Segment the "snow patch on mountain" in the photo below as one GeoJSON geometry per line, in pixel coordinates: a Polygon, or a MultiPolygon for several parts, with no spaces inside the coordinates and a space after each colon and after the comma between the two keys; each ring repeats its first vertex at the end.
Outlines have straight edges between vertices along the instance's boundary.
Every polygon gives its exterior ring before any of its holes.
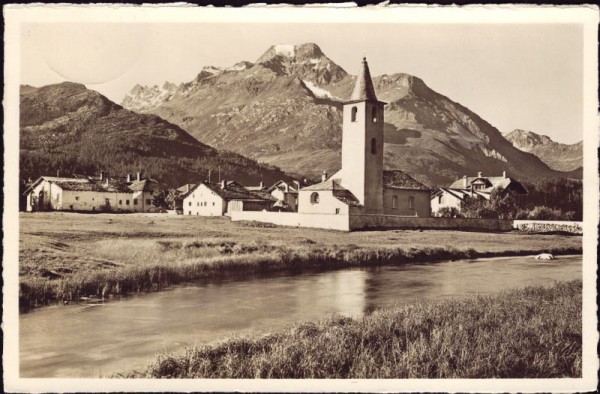
{"type": "Polygon", "coordinates": [[[316,97],[325,98],[331,98],[329,99],[338,98],[333,96],[330,92],[316,85],[310,81],[306,80],[302,80],[305,85],[316,97]]]}
{"type": "Polygon", "coordinates": [[[274,46],[274,49],[277,55],[280,55],[288,57],[294,57],[295,55],[295,46],[290,44],[280,44],[274,46]]]}

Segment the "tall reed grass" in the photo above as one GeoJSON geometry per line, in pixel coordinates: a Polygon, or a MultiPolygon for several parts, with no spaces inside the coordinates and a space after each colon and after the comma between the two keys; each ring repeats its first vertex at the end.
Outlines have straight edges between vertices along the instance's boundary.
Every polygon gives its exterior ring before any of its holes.
{"type": "MultiPolygon", "coordinates": [[[[233,274],[242,275],[283,271],[295,272],[303,270],[339,269],[363,266],[397,265],[499,256],[531,254],[531,250],[523,251],[516,250],[508,252],[477,252],[473,249],[463,250],[441,248],[405,249],[398,247],[365,248],[352,245],[339,246],[335,245],[322,246],[314,245],[307,247],[296,248],[258,244],[241,246],[234,243],[215,243],[220,253],[204,252],[181,252],[185,249],[194,249],[197,245],[188,242],[158,241],[158,247],[163,249],[165,261],[156,258],[156,253],[151,259],[147,248],[141,248],[144,252],[135,258],[148,259],[149,262],[102,270],[77,272],[72,275],[52,280],[43,278],[29,277],[21,278],[19,300],[21,312],[34,307],[56,302],[69,302],[76,301],[83,297],[97,297],[103,299],[113,296],[119,296],[137,292],[155,291],[174,284],[196,280],[228,276],[233,274]]],[[[556,254],[574,254],[581,253],[581,248],[555,248],[545,251],[556,254]]]]}
{"type": "Polygon", "coordinates": [[[301,323],[287,330],[256,338],[233,338],[217,344],[187,349],[183,355],[161,354],[144,370],[119,374],[115,377],[142,378],[413,378],[544,378],[581,377],[582,355],[582,321],[581,300],[582,282],[578,281],[559,283],[550,288],[532,287],[506,292],[493,296],[484,296],[434,302],[425,302],[377,311],[358,319],[335,316],[319,321],[301,323]]]}

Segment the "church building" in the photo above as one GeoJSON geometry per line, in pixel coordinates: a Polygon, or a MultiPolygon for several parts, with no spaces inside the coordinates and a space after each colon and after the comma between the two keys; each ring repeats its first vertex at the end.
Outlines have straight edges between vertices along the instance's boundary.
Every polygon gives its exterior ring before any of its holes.
{"type": "Polygon", "coordinates": [[[400,170],[384,170],[383,160],[384,152],[384,107],[385,103],[377,99],[366,59],[364,57],[350,100],[343,105],[342,167],[338,172],[329,177],[324,174],[322,182],[300,189],[298,195],[298,212],[310,214],[369,215],[391,215],[421,217],[431,216],[430,199],[430,189],[400,170]]]}

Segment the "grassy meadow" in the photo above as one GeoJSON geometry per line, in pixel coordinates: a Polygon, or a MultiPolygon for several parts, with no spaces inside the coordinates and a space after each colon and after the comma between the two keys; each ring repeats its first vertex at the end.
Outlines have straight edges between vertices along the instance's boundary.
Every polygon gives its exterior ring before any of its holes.
{"type": "Polygon", "coordinates": [[[116,377],[141,378],[431,378],[544,378],[581,377],[582,349],[581,280],[557,283],[552,287],[531,287],[506,292],[496,295],[430,302],[421,302],[400,307],[379,310],[358,319],[335,316],[321,320],[300,323],[287,330],[254,338],[232,338],[216,344],[187,349],[183,355],[160,354],[146,369],[117,375],[116,377]]]}
{"type": "Polygon", "coordinates": [[[302,228],[285,228],[253,223],[232,222],[226,218],[172,216],[164,214],[82,214],[63,212],[21,213],[19,249],[20,302],[21,310],[56,302],[78,301],[82,297],[108,298],[133,292],[154,291],[170,285],[198,279],[276,271],[289,271],[311,269],[334,269],[372,265],[392,265],[468,258],[532,254],[537,253],[572,254],[581,253],[581,236],[526,234],[517,232],[487,233],[435,230],[397,230],[354,232],[350,233],[302,228]]]}

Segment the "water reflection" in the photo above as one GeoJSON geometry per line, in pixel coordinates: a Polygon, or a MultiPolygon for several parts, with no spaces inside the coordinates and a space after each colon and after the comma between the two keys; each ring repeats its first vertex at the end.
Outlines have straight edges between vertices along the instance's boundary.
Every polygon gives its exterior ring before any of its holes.
{"type": "Polygon", "coordinates": [[[542,263],[527,257],[462,261],[400,267],[386,267],[282,276],[256,277],[249,280],[223,280],[176,287],[163,292],[131,297],[118,301],[95,305],[74,305],[43,308],[20,316],[21,377],[98,377],[115,371],[143,367],[158,351],[180,351],[185,346],[213,342],[229,336],[250,333],[258,334],[288,326],[299,321],[315,319],[334,313],[357,317],[376,308],[411,302],[416,299],[436,299],[486,293],[535,284],[551,284],[555,281],[581,278],[581,256],[572,256],[542,263]]]}

